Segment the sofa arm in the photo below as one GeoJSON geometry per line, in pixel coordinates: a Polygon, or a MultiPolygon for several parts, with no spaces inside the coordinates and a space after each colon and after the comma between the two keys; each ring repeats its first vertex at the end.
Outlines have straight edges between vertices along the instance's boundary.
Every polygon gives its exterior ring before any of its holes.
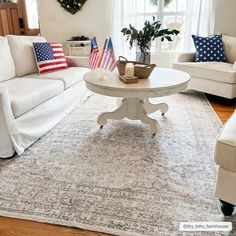
{"type": "Polygon", "coordinates": [[[0,158],[5,158],[10,157],[15,154],[15,150],[10,135],[11,127],[13,126],[14,120],[15,120],[12,112],[10,100],[7,87],[0,87],[0,158]]]}
{"type": "Polygon", "coordinates": [[[76,66],[81,67],[85,67],[89,68],[89,57],[85,56],[86,57],[71,56],[67,56],[65,57],[73,61],[76,65],[76,66]]]}
{"type": "Polygon", "coordinates": [[[178,58],[177,61],[180,62],[193,62],[195,61],[195,57],[196,53],[194,52],[191,52],[187,53],[181,53],[178,58]]]}

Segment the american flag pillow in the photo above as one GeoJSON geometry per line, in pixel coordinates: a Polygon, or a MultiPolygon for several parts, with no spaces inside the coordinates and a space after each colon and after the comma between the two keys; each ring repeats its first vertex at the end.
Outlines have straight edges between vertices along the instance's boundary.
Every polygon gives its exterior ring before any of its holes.
{"type": "Polygon", "coordinates": [[[62,45],[60,44],[55,43],[39,42],[34,42],[33,45],[34,50],[39,73],[41,74],[48,73],[59,70],[66,69],[68,68],[62,45]]]}

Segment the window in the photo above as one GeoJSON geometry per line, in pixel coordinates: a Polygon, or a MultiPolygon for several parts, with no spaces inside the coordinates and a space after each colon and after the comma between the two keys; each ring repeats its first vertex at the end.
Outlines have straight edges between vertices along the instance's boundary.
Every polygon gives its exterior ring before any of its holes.
{"type": "Polygon", "coordinates": [[[165,28],[177,29],[181,32],[178,36],[173,36],[173,42],[165,41],[161,43],[160,39],[155,40],[152,44],[151,49],[152,52],[168,52],[181,51],[184,41],[186,12],[187,10],[187,0],[115,0],[115,7],[113,32],[113,36],[114,44],[118,53],[125,55],[131,58],[135,52],[135,48],[129,51],[128,45],[124,43],[124,38],[121,34],[120,31],[123,27],[127,27],[130,23],[140,29],[142,28],[145,20],[152,20],[153,15],[162,23],[162,27],[165,28]]]}
{"type": "Polygon", "coordinates": [[[37,8],[37,4],[36,0],[25,0],[26,9],[27,13],[28,27],[30,29],[37,29],[39,28],[38,13],[37,8]]]}
{"type": "Polygon", "coordinates": [[[136,24],[137,27],[140,28],[142,27],[144,20],[152,20],[152,16],[156,16],[156,18],[162,22],[162,27],[165,28],[178,29],[181,33],[178,35],[173,37],[173,42],[165,41],[161,43],[160,40],[155,40],[157,41],[152,43],[152,51],[156,52],[165,51],[180,51],[182,48],[184,31],[184,27],[186,14],[187,4],[187,0],[137,0],[136,24]]]}
{"type": "Polygon", "coordinates": [[[129,26],[129,24],[133,25],[140,29],[142,28],[145,20],[152,20],[152,16],[155,16],[162,24],[163,28],[179,29],[180,34],[172,37],[174,42],[165,41],[161,43],[159,39],[152,43],[151,51],[155,54],[161,52],[170,52],[170,56],[178,54],[172,52],[189,51],[193,51],[194,49],[191,35],[194,34],[205,36],[212,34],[213,32],[214,0],[206,0],[208,1],[200,0],[114,0],[113,25],[113,39],[116,51],[118,54],[126,56],[128,58],[134,58],[136,50],[135,46],[130,50],[128,43],[125,43],[125,37],[121,34],[120,30],[125,27],[129,26]]]}
{"type": "MultiPolygon", "coordinates": [[[[163,10],[162,19],[160,19],[163,24],[164,29],[165,28],[176,29],[180,31],[179,35],[173,37],[173,42],[166,42],[168,41],[163,42],[161,46],[163,51],[179,51],[181,50],[183,46],[185,25],[186,14],[187,4],[187,0],[173,0],[166,6],[164,6],[163,10]]],[[[159,10],[162,11],[162,9],[159,10]]]]}

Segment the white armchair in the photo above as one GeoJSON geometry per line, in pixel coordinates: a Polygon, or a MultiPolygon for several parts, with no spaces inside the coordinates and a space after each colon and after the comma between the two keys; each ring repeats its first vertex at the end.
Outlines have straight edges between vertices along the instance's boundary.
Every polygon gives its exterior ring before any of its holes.
{"type": "Polygon", "coordinates": [[[236,38],[231,37],[227,36],[223,36],[223,41],[226,55],[228,63],[218,62],[194,62],[195,52],[187,53],[182,53],[179,57],[177,63],[173,64],[173,68],[187,72],[191,75],[191,80],[189,83],[188,88],[191,89],[223,97],[227,98],[232,99],[236,97],[236,38]]]}
{"type": "Polygon", "coordinates": [[[221,200],[221,208],[224,215],[229,216],[233,213],[235,205],[236,207],[236,187],[235,189],[236,183],[236,110],[234,113],[222,129],[218,137],[216,142],[214,155],[215,161],[219,166],[217,181],[216,188],[216,197],[221,200]]]}

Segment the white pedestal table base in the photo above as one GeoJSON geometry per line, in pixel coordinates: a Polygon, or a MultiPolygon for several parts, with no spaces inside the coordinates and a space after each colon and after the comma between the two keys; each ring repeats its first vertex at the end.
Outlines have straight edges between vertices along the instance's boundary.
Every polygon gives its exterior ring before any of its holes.
{"type": "Polygon", "coordinates": [[[154,113],[156,111],[160,110],[163,116],[168,110],[168,105],[165,103],[154,104],[150,103],[149,99],[128,98],[124,98],[121,102],[120,106],[115,110],[116,111],[103,113],[98,117],[97,123],[101,126],[101,128],[106,124],[108,119],[120,120],[124,118],[127,118],[133,120],[139,120],[145,124],[149,125],[152,133],[154,136],[157,132],[157,129],[159,125],[157,121],[158,120],[153,119],[148,116],[148,114],[154,113]]]}

